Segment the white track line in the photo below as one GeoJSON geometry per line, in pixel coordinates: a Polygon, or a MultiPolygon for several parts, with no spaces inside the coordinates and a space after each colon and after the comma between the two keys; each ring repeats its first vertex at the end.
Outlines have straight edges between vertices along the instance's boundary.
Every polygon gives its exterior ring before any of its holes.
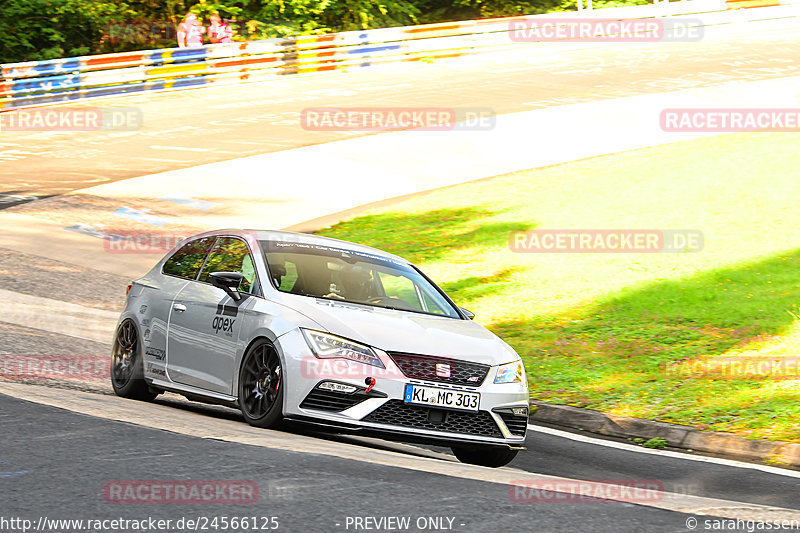
{"type": "Polygon", "coordinates": [[[530,430],[580,442],[633,452],[660,456],[699,462],[711,463],[726,466],[756,470],[772,474],[795,478],[800,478],[800,471],[789,470],[770,466],[712,457],[690,455],[686,453],[677,452],[666,450],[653,450],[629,444],[606,440],[601,438],[585,436],[561,430],[528,424],[530,430]]]}

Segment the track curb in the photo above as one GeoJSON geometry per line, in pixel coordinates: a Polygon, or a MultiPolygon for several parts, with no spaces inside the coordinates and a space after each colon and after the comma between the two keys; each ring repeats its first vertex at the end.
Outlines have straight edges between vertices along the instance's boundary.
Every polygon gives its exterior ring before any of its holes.
{"type": "Polygon", "coordinates": [[[661,438],[665,440],[668,446],[685,450],[726,455],[772,465],[800,467],[800,444],[759,439],[748,439],[727,433],[703,431],[681,425],[628,417],[616,416],[593,410],[561,405],[554,405],[532,399],[530,421],[546,423],[596,434],[627,439],[640,438],[646,439],[661,438]]]}

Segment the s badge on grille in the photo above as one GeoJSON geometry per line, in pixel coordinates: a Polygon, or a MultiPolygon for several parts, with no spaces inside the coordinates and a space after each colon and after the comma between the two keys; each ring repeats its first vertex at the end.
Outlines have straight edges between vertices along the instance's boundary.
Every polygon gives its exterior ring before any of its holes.
{"type": "Polygon", "coordinates": [[[441,363],[436,363],[436,376],[443,378],[451,378],[451,369],[449,364],[441,363]]]}

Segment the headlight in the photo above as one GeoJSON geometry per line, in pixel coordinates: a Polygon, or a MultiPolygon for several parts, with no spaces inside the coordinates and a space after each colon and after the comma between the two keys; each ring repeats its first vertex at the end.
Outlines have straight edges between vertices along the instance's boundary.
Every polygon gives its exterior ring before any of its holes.
{"type": "Polygon", "coordinates": [[[321,359],[336,358],[346,359],[374,366],[381,368],[385,368],[379,357],[367,346],[356,343],[334,335],[301,328],[301,329],[312,351],[316,357],[321,359]]]}
{"type": "Polygon", "coordinates": [[[527,380],[524,366],[521,360],[499,366],[494,381],[495,384],[510,383],[523,383],[527,388],[527,380]]]}

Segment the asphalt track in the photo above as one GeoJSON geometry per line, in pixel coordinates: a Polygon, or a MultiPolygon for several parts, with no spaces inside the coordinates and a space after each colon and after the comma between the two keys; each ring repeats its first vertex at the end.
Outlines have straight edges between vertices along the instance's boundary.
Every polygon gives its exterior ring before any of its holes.
{"type": "Polygon", "coordinates": [[[570,446],[571,441],[531,432],[526,445],[531,449],[505,469],[490,469],[460,464],[440,449],[429,450],[355,437],[322,435],[300,426],[277,431],[250,429],[234,410],[190,403],[169,394],[152,405],[50,387],[0,384],[0,391],[20,398],[0,394],[3,426],[6,432],[0,479],[5,495],[4,516],[20,516],[36,522],[40,518],[137,518],[143,515],[175,519],[187,516],[279,516],[287,531],[338,531],[350,516],[452,517],[454,531],[686,531],[687,519],[709,515],[749,520],[795,518],[797,477],[765,473],[741,466],[723,466],[681,459],[656,458],[587,443],[570,446]],[[139,481],[238,480],[257,484],[259,500],[249,505],[168,503],[131,505],[109,502],[103,489],[110,482],[139,481]],[[617,484],[656,483],[663,492],[656,498],[631,502],[587,500],[580,501],[528,500],[509,485],[520,482],[570,481],[561,477],[548,477],[550,471],[575,473],[574,478],[617,484]],[[81,483],[67,491],[63,488],[78,479],[81,483]]]}
{"type": "MultiPolygon", "coordinates": [[[[520,503],[510,500],[508,486],[481,480],[480,471],[469,478],[381,464],[386,444],[310,434],[319,445],[344,446],[357,459],[230,442],[150,428],[144,418],[139,424],[102,419],[0,395],[0,492],[3,496],[0,517],[99,518],[149,516],[177,519],[183,516],[277,516],[284,531],[354,531],[345,526],[348,516],[452,516],[454,531],[687,531],[687,515],[646,506],[623,503],[520,503]],[[106,503],[102,489],[109,480],[256,479],[261,494],[258,503],[249,506],[187,505],[132,506],[106,503]]],[[[733,37],[718,37],[695,43],[615,46],[541,54],[533,50],[523,57],[483,57],[449,63],[337,75],[278,80],[274,82],[107,100],[96,104],[141,108],[146,124],[141,130],[113,132],[2,132],[0,150],[0,193],[40,197],[150,173],[340,139],[353,133],[305,131],[298,124],[299,111],[308,106],[381,106],[490,107],[498,114],[549,106],[749,80],[800,75],[800,37],[795,29],[733,37]]],[[[507,469],[524,478],[527,473],[596,480],[657,480],[667,492],[799,510],[798,476],[771,470],[633,452],[622,447],[602,446],[532,430],[525,450],[507,469]]],[[[0,256],[1,286],[34,296],[52,297],[104,310],[119,310],[127,279],[57,261],[4,250],[0,256]]],[[[108,354],[108,344],[53,334],[29,325],[0,323],[0,355],[108,354]]],[[[193,404],[171,396],[163,400],[176,424],[191,424],[199,413],[208,424],[233,423],[231,433],[248,429],[234,411],[193,404]]],[[[111,402],[106,382],[65,382],[43,382],[53,389],[53,397],[91,390],[99,413],[111,402]]],[[[391,446],[391,454],[430,456],[425,460],[450,465],[446,450],[391,446]]],[[[304,429],[287,429],[285,439],[310,436],[304,429]]],[[[203,435],[202,423],[194,434],[203,435]]]]}
{"type": "MultiPolygon", "coordinates": [[[[300,128],[300,112],[307,107],[409,107],[488,108],[499,114],[527,111],[539,108],[728,83],[787,77],[800,74],[800,39],[796,22],[770,23],[768,32],[762,22],[741,24],[727,30],[707,30],[707,38],[698,42],[651,43],[587,43],[577,48],[530,45],[529,51],[504,54],[488,54],[438,62],[376,68],[348,74],[333,73],[222,87],[88,101],[86,106],[136,108],[142,112],[143,128],[114,131],[3,131],[0,135],[0,209],[4,203],[2,195],[49,195],[147,174],[347,138],[364,132],[311,131],[300,128]]],[[[7,207],[18,200],[6,197],[7,207]]]]}
{"type": "Polygon", "coordinates": [[[277,517],[280,531],[355,531],[348,525],[347,518],[405,516],[412,518],[410,531],[436,530],[417,527],[417,519],[428,517],[449,517],[448,531],[590,531],[605,532],[645,530],[660,532],[686,531],[683,514],[620,503],[517,503],[510,501],[508,488],[501,485],[377,465],[366,466],[352,460],[283,451],[184,436],[65,412],[0,395],[5,433],[0,481],[4,496],[3,517],[22,517],[37,522],[42,515],[50,519],[101,519],[150,517],[177,520],[183,517],[277,517]],[[177,480],[195,479],[258,480],[259,502],[247,505],[198,504],[134,505],[107,503],[103,490],[107,482],[140,479],[177,480]],[[49,448],[50,452],[34,455],[28,452],[31,446],[49,448]],[[43,427],[58,428],[54,431],[42,432],[43,427]]]}

